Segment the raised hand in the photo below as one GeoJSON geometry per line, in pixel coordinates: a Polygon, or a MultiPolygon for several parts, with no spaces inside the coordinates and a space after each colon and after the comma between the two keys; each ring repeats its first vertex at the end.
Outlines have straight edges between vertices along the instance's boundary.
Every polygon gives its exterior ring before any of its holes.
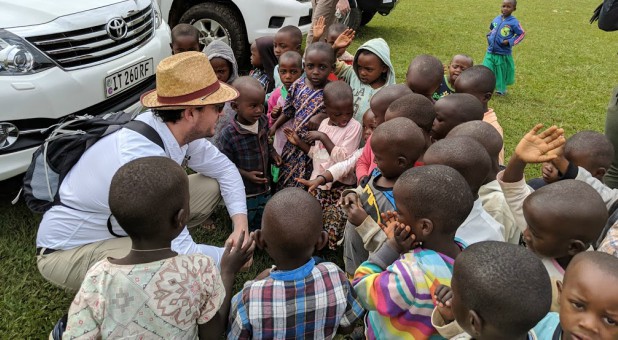
{"type": "Polygon", "coordinates": [[[320,36],[321,38],[323,34],[325,29],[325,20],[324,16],[320,16],[317,21],[313,24],[312,28],[311,28],[313,36],[313,42],[319,41],[320,36]]]}
{"type": "Polygon", "coordinates": [[[557,152],[550,152],[562,146],[566,141],[563,129],[553,126],[539,133],[543,126],[542,124],[537,124],[533,129],[526,134],[518,144],[515,150],[516,156],[524,162],[527,163],[540,163],[550,161],[558,157],[557,152]]]}
{"type": "Polygon", "coordinates": [[[290,128],[284,128],[283,132],[290,143],[296,146],[297,146],[300,144],[301,140],[299,136],[295,131],[290,128]]]}
{"type": "Polygon", "coordinates": [[[455,320],[454,315],[452,311],[452,299],[453,297],[452,290],[450,287],[443,285],[439,285],[434,294],[434,298],[436,299],[436,306],[438,311],[441,315],[446,323],[449,323],[455,320]]]}
{"type": "Polygon", "coordinates": [[[342,49],[346,49],[349,47],[353,40],[355,36],[355,31],[352,29],[347,29],[342,33],[341,33],[334,43],[333,45],[333,49],[336,50],[342,49]]]}

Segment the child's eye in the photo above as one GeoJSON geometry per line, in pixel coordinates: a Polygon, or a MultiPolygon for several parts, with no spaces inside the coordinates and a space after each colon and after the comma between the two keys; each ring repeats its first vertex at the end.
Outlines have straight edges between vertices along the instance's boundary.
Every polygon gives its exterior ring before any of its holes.
{"type": "Polygon", "coordinates": [[[320,65],[320,70],[324,70],[328,68],[327,67],[323,65],[321,67],[320,65]]]}
{"type": "Polygon", "coordinates": [[[571,305],[577,310],[582,310],[584,309],[584,305],[583,304],[576,301],[571,301],[571,305]]]}
{"type": "Polygon", "coordinates": [[[604,323],[610,326],[617,326],[617,324],[616,320],[612,319],[608,317],[604,317],[603,319],[604,323]]]}

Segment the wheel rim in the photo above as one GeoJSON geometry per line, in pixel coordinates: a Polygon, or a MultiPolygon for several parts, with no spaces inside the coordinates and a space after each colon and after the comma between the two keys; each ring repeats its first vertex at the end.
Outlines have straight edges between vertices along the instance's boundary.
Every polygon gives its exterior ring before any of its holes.
{"type": "Polygon", "coordinates": [[[223,42],[230,46],[231,46],[231,42],[228,31],[218,22],[216,20],[208,19],[200,19],[195,21],[192,25],[200,32],[200,44],[205,46],[209,45],[212,41],[218,40],[223,42]]]}

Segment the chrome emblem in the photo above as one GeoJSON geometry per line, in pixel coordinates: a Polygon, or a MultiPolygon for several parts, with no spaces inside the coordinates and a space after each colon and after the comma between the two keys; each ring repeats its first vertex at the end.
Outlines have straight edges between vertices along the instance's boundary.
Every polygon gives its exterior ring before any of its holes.
{"type": "Polygon", "coordinates": [[[109,20],[106,26],[106,31],[108,35],[112,40],[117,41],[123,39],[127,34],[128,28],[126,22],[121,18],[114,18],[109,20]]]}

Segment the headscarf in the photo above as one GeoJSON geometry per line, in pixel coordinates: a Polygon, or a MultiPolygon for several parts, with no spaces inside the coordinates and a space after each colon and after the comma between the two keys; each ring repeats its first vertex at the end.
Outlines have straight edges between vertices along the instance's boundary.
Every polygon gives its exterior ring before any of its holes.
{"type": "Polygon", "coordinates": [[[274,53],[274,39],[271,35],[266,37],[262,37],[255,40],[256,46],[258,50],[264,71],[268,75],[269,81],[268,88],[266,89],[266,93],[270,93],[274,88],[275,81],[274,80],[274,70],[276,65],[278,65],[278,61],[274,53]]]}

